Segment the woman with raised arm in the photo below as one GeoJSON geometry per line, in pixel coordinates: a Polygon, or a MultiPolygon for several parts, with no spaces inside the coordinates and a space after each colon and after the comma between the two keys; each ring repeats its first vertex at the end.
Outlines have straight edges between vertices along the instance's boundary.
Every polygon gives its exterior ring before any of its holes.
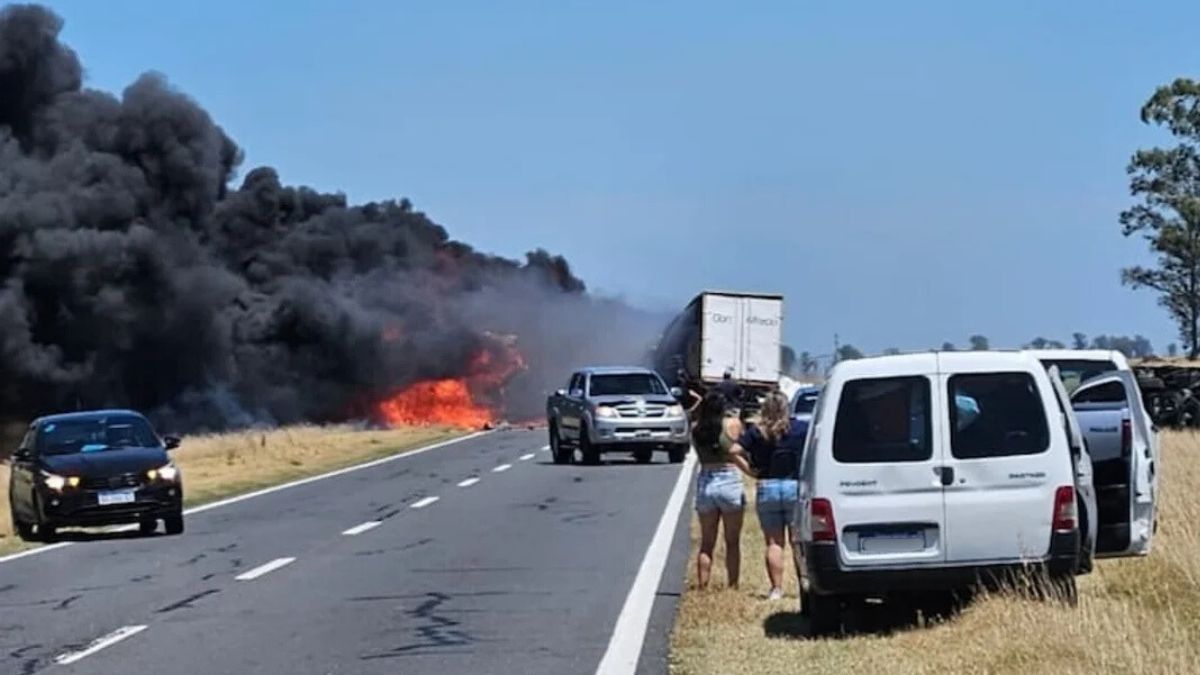
{"type": "Polygon", "coordinates": [[[699,459],[700,468],[697,480],[695,507],[700,521],[701,539],[697,560],[698,586],[705,589],[710,582],[713,555],[719,531],[723,525],[728,586],[735,589],[738,585],[740,570],[740,539],[745,501],[741,473],[749,474],[750,468],[744,457],[730,452],[744,430],[736,415],[729,415],[730,403],[720,391],[714,390],[706,394],[699,407],[695,424],[692,430],[692,442],[699,459]]]}

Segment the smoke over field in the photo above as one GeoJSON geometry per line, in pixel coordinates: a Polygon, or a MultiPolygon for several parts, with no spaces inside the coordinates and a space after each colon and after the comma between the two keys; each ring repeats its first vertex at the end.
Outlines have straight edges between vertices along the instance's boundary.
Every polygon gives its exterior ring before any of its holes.
{"type": "Polygon", "coordinates": [[[537,249],[520,262],[486,255],[448,237],[447,231],[404,200],[350,206],[343,195],[284,185],[272,167],[253,168],[237,181],[241,150],[199,105],[155,74],[145,74],[118,96],[82,87],[82,67],[75,53],[58,40],[62,20],[39,6],[9,6],[0,17],[0,418],[18,418],[78,407],[131,406],[148,412],[176,430],[246,425],[369,418],[409,421],[432,413],[419,407],[465,405],[493,420],[537,416],[545,390],[560,386],[568,368],[587,362],[640,361],[661,326],[660,318],[590,295],[564,259],[537,249]]]}

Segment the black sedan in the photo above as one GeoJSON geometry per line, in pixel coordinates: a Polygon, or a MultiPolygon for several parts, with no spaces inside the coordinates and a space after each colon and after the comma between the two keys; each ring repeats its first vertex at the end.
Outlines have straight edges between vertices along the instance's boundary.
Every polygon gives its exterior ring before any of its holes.
{"type": "Polygon", "coordinates": [[[161,518],[169,535],[184,532],[181,474],[166,453],[180,444],[177,438],[160,439],[145,416],[129,410],[105,410],[48,416],[34,420],[12,460],[9,496],[14,530],[25,540],[52,540],[59,527],[137,523],[142,534],[154,533],[161,518]]]}

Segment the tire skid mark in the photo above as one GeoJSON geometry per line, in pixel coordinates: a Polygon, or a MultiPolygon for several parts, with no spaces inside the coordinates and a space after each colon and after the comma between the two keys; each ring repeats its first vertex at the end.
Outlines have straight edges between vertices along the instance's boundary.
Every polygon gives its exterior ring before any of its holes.
{"type": "Polygon", "coordinates": [[[219,593],[220,589],[214,588],[199,592],[157,610],[156,613],[161,614],[168,613],[180,609],[193,607],[195,602],[206,597],[219,593]]]}

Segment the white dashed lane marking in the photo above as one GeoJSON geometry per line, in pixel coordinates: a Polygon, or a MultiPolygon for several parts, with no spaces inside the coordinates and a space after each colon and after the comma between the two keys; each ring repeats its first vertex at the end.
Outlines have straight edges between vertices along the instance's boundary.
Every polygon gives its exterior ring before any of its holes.
{"type": "Polygon", "coordinates": [[[368,521],[346,530],[342,532],[343,535],[352,536],[364,533],[382,524],[381,521],[368,521]]]}
{"type": "Polygon", "coordinates": [[[497,473],[505,471],[511,468],[513,466],[510,464],[503,464],[493,468],[492,471],[497,473]]]}
{"type": "Polygon", "coordinates": [[[410,508],[418,509],[423,508],[432,504],[438,501],[440,497],[434,496],[429,496],[431,497],[426,497],[412,504],[410,508]]]}
{"type": "Polygon", "coordinates": [[[529,453],[519,457],[520,462],[521,461],[527,461],[532,459],[536,456],[535,453],[529,453]]]}
{"type": "Polygon", "coordinates": [[[146,629],[147,625],[135,625],[133,626],[125,626],[94,641],[87,647],[80,651],[64,653],[54,658],[54,662],[59,665],[69,665],[137,634],[146,629]]]}
{"type": "Polygon", "coordinates": [[[463,488],[472,486],[480,481],[480,477],[472,477],[461,481],[456,485],[463,488]]]}
{"type": "Polygon", "coordinates": [[[277,570],[290,564],[297,559],[293,557],[286,557],[284,558],[278,558],[235,577],[239,581],[250,581],[258,578],[273,571],[277,570]]]}

